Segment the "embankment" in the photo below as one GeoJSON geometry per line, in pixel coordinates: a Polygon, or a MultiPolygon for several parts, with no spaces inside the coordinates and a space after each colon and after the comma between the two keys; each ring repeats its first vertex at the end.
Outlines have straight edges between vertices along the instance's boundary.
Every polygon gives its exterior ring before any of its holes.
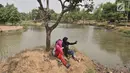
{"type": "Polygon", "coordinates": [[[23,30],[23,26],[0,26],[0,35],[4,35],[11,34],[18,32],[21,32],[23,30]]]}
{"type": "Polygon", "coordinates": [[[14,56],[9,58],[5,61],[4,62],[0,62],[0,73],[122,73],[120,72],[124,73],[130,73],[130,72],[128,72],[128,69],[126,69],[123,71],[121,70],[109,69],[98,63],[96,63],[88,58],[89,57],[85,56],[81,53],[77,51],[76,54],[77,57],[79,58],[80,62],[78,62],[74,60],[71,57],[68,61],[71,65],[72,66],[68,69],[64,66],[59,61],[56,57],[52,56],[51,52],[47,52],[41,49],[44,49],[42,48],[35,48],[37,49],[30,50],[26,50],[19,53],[14,56]]]}

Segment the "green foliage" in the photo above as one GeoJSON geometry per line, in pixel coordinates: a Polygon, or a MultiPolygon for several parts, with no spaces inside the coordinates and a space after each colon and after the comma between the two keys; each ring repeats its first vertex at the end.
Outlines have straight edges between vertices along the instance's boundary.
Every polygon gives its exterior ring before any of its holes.
{"type": "Polygon", "coordinates": [[[58,15],[57,13],[52,13],[51,16],[51,20],[56,20],[58,15]]]}
{"type": "Polygon", "coordinates": [[[50,19],[52,20],[56,20],[58,15],[54,10],[50,10],[50,16],[51,14],[50,19]]]}
{"type": "Polygon", "coordinates": [[[93,20],[93,14],[89,13],[91,12],[87,10],[87,11],[83,9],[83,10],[80,11],[81,17],[82,15],[82,20],[93,20]]]}
{"type": "Polygon", "coordinates": [[[116,3],[124,3],[125,5],[125,11],[126,9],[125,13],[127,14],[128,10],[130,14],[130,0],[116,0],[116,3]],[[129,8],[128,9],[128,7],[129,7],[129,8]]]}
{"type": "Polygon", "coordinates": [[[12,4],[7,4],[5,7],[1,5],[0,6],[0,23],[4,23],[5,24],[7,22],[11,22],[13,25],[20,21],[32,20],[36,19],[36,20],[40,19],[40,17],[39,10],[37,9],[33,9],[32,12],[27,13],[21,12],[23,13],[18,12],[17,8],[12,4]]]}
{"type": "Polygon", "coordinates": [[[117,10],[116,3],[112,3],[108,2],[104,4],[99,5],[101,6],[95,10],[94,14],[94,18],[97,20],[108,20],[106,21],[115,20],[120,21],[121,18],[127,18],[123,15],[125,15],[124,12],[118,12],[117,10]]]}
{"type": "Polygon", "coordinates": [[[20,22],[20,15],[18,11],[17,10],[13,10],[10,14],[9,23],[10,21],[13,25],[16,24],[19,20],[20,22]]]}
{"type": "Polygon", "coordinates": [[[107,19],[105,20],[115,19],[116,13],[117,12],[116,9],[116,4],[113,4],[109,2],[103,5],[103,9],[102,14],[103,18],[107,19]]]}
{"type": "Polygon", "coordinates": [[[23,12],[21,13],[20,14],[20,19],[24,21],[29,20],[31,19],[31,15],[29,13],[25,13],[23,12]]]}
{"type": "Polygon", "coordinates": [[[16,7],[12,4],[10,5],[8,4],[4,7],[0,8],[0,22],[4,23],[8,22],[12,22],[10,23],[15,24],[19,21],[20,21],[20,18],[19,13],[16,7]]]}
{"type": "Polygon", "coordinates": [[[95,20],[101,20],[99,21],[103,20],[102,15],[102,10],[103,4],[102,4],[98,7],[100,8],[96,8],[93,15],[94,15],[95,20]]]}
{"type": "Polygon", "coordinates": [[[63,22],[67,22],[71,23],[81,20],[89,20],[93,19],[93,15],[88,12],[90,11],[84,10],[86,9],[80,10],[80,8],[77,8],[65,14],[62,19],[63,22]]]}
{"type": "Polygon", "coordinates": [[[5,8],[0,8],[0,22],[4,23],[7,22],[9,17],[7,13],[7,9],[5,8]]]}
{"type": "MultiPolygon", "coordinates": [[[[38,9],[34,9],[29,13],[21,13],[21,19],[24,20],[36,20],[37,21],[42,19],[40,10],[38,9]]],[[[54,10],[50,9],[49,11],[50,15],[50,19],[52,20],[56,20],[58,15],[54,10]]]]}
{"type": "Polygon", "coordinates": [[[32,16],[32,20],[36,20],[40,19],[40,10],[38,9],[33,9],[31,13],[32,16]]]}
{"type": "Polygon", "coordinates": [[[73,10],[67,13],[63,16],[63,21],[68,22],[73,22],[78,20],[81,19],[81,15],[79,10],[78,9],[74,9],[76,10],[73,10]]]}
{"type": "Polygon", "coordinates": [[[93,2],[94,4],[93,0],[86,0],[88,1],[82,0],[65,0],[69,3],[67,8],[67,5],[62,5],[65,6],[66,10],[68,7],[68,13],[65,13],[62,19],[62,22],[67,22],[71,23],[76,22],[80,20],[84,20],[82,21],[86,20],[93,19],[93,15],[88,12],[92,12],[94,8],[93,6],[94,6],[93,2]],[[84,7],[83,11],[82,9],[81,11],[79,6],[84,7]]]}
{"type": "Polygon", "coordinates": [[[4,7],[1,3],[0,5],[0,8],[4,7]]]}
{"type": "Polygon", "coordinates": [[[8,18],[9,16],[8,21],[11,22],[13,25],[20,21],[20,15],[16,7],[15,8],[13,4],[11,5],[7,5],[6,7],[8,11],[7,14],[9,15],[8,18]]]}
{"type": "Polygon", "coordinates": [[[130,30],[124,30],[123,32],[130,35],[130,30]]]}
{"type": "Polygon", "coordinates": [[[116,3],[121,2],[125,3],[126,5],[129,0],[116,0],[116,3]]]}

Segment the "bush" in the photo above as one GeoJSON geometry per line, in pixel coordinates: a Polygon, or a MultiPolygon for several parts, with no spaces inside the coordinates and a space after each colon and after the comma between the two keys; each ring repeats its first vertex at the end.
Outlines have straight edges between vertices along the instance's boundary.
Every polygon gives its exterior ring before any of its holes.
{"type": "Polygon", "coordinates": [[[126,31],[122,31],[125,33],[129,35],[130,35],[130,30],[124,30],[126,31]]]}

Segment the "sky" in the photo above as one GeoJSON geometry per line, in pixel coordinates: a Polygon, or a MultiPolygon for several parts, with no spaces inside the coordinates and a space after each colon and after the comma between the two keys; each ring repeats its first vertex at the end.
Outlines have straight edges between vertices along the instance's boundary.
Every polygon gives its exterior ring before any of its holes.
{"type": "MultiPolygon", "coordinates": [[[[37,8],[38,8],[39,4],[38,4],[37,0],[0,0],[0,4],[5,5],[8,3],[10,4],[14,3],[12,4],[16,5],[14,6],[18,8],[18,11],[22,12],[26,12],[26,13],[31,11],[32,9],[37,8]]],[[[55,12],[59,13],[61,10],[60,4],[58,0],[50,0],[50,9],[53,9],[55,12]]],[[[115,2],[115,0],[93,0],[95,5],[95,7],[102,3],[109,2],[115,2]]],[[[42,0],[44,4],[44,2],[46,0],[42,0]]]]}

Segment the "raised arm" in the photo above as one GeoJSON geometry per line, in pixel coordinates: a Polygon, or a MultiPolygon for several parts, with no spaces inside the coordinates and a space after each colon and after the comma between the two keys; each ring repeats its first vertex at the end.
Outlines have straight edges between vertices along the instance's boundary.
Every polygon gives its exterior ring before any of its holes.
{"type": "Polygon", "coordinates": [[[69,43],[71,42],[66,42],[69,44],[67,45],[72,45],[77,44],[77,41],[73,42],[69,43]]]}

